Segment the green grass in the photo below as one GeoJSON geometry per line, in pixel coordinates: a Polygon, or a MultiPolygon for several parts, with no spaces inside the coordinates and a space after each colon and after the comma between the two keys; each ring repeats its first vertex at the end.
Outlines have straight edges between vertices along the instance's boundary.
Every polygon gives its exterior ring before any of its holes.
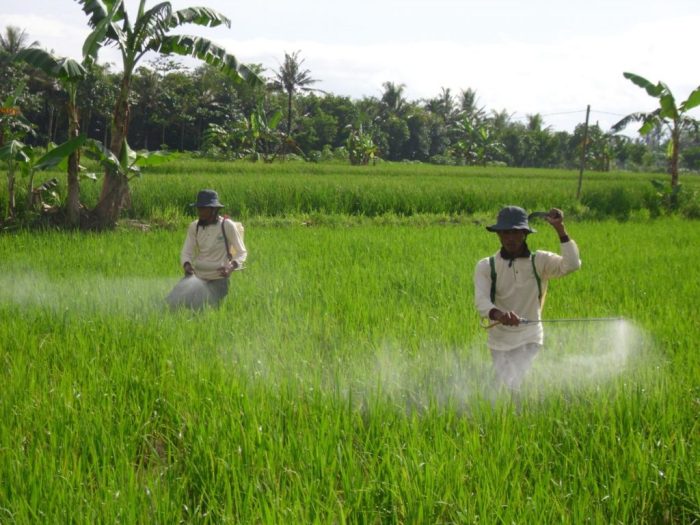
{"type": "MultiPolygon", "coordinates": [[[[229,213],[245,219],[315,215],[344,215],[356,217],[380,217],[386,215],[406,217],[424,214],[441,214],[452,217],[492,216],[503,205],[517,203],[531,210],[547,208],[554,203],[581,219],[626,219],[661,215],[663,211],[651,183],[651,179],[668,180],[668,175],[619,172],[602,173],[586,172],[583,181],[581,202],[576,199],[579,173],[571,170],[521,169],[481,167],[448,167],[418,164],[398,164],[384,163],[374,166],[351,166],[343,164],[317,164],[290,162],[267,165],[242,162],[225,163],[196,159],[178,158],[169,163],[145,169],[143,177],[132,181],[132,205],[127,212],[129,218],[167,224],[181,220],[199,189],[209,187],[217,189],[229,213]]],[[[679,211],[692,218],[700,218],[700,176],[683,173],[683,201],[679,211]]],[[[95,206],[102,182],[85,180],[81,183],[82,201],[89,207],[95,206]]],[[[65,174],[50,173],[59,179],[61,191],[65,194],[65,174]]],[[[2,198],[0,213],[5,216],[6,201],[2,198]]],[[[0,194],[6,193],[4,179],[0,184],[0,194]]]]}
{"type": "MultiPolygon", "coordinates": [[[[550,284],[546,318],[624,316],[629,322],[547,325],[547,349],[537,358],[519,410],[491,390],[485,334],[473,309],[472,274],[476,260],[497,250],[496,238],[480,224],[419,216],[370,219],[320,216],[315,226],[300,226],[301,219],[250,218],[246,223],[246,243],[251,251],[247,270],[234,276],[231,293],[222,309],[195,314],[165,311],[162,299],[179,278],[178,255],[185,231],[180,217],[176,229],[128,230],[96,235],[32,231],[0,236],[0,323],[2,395],[0,405],[0,523],[475,523],[692,523],[700,519],[698,430],[700,361],[696,350],[700,326],[695,320],[700,272],[691,257],[700,240],[696,222],[673,219],[589,222],[568,221],[569,231],[581,246],[582,271],[550,284]]],[[[529,241],[533,248],[556,249],[555,233],[545,226],[529,241]]]]}

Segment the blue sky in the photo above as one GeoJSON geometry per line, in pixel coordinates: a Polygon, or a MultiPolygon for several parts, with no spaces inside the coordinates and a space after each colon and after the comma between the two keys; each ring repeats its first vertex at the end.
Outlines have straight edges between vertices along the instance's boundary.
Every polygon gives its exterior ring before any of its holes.
{"type": "MultiPolygon", "coordinates": [[[[506,110],[514,120],[524,120],[528,114],[540,113],[550,128],[570,131],[585,119],[586,104],[591,104],[591,121],[606,129],[628,112],[654,110],[655,101],[621,75],[628,70],[654,81],[664,80],[681,102],[700,84],[700,64],[696,55],[700,47],[700,3],[695,0],[572,1],[568,0],[357,0],[349,1],[323,0],[259,0],[244,2],[225,0],[171,0],[175,8],[198,5],[210,7],[231,18],[232,28],[185,28],[182,32],[205,35],[246,63],[261,63],[269,72],[279,67],[285,53],[299,50],[320,89],[354,98],[381,95],[383,81],[405,84],[405,96],[411,100],[436,97],[444,86],[456,94],[467,87],[477,91],[480,105],[489,110],[506,110]]],[[[0,30],[9,24],[25,28],[33,40],[60,55],[79,57],[88,28],[79,4],[72,0],[2,0],[0,7],[0,30]]],[[[107,49],[100,61],[118,63],[118,55],[107,49]]],[[[135,13],[139,1],[127,0],[128,11],[135,13]]],[[[697,108],[692,114],[700,119],[697,108]]]]}

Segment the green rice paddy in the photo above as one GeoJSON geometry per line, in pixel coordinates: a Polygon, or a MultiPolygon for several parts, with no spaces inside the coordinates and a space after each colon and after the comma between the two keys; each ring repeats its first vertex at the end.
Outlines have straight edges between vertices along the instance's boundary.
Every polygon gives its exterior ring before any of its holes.
{"type": "MultiPolygon", "coordinates": [[[[148,230],[126,222],[116,231],[102,234],[21,231],[0,235],[0,523],[696,523],[700,518],[700,367],[697,313],[700,271],[694,260],[700,240],[698,221],[633,212],[629,221],[598,220],[568,197],[572,182],[563,174],[483,173],[478,185],[471,174],[433,173],[424,182],[399,167],[364,183],[362,176],[290,173],[278,193],[280,202],[301,189],[327,203],[355,186],[362,203],[393,194],[393,202],[420,202],[408,211],[354,213],[333,204],[306,208],[280,204],[261,212],[252,195],[272,195],[279,172],[179,174],[174,170],[135,183],[133,219],[148,230]],[[545,318],[623,317],[625,321],[546,324],[546,347],[535,362],[519,404],[493,389],[485,333],[473,308],[472,272],[477,260],[498,250],[497,238],[483,227],[501,204],[524,202],[529,207],[568,206],[567,229],[580,246],[583,269],[549,286],[545,318]],[[184,207],[204,185],[222,190],[222,200],[245,218],[248,268],[233,275],[230,295],[219,310],[168,312],[162,300],[180,276],[178,257],[185,229],[184,207]],[[459,184],[475,199],[474,213],[432,205],[448,199],[459,184]],[[522,184],[531,175],[539,182],[522,184]]],[[[558,239],[546,223],[528,240],[532,248],[556,250],[558,239]]],[[[629,191],[644,193],[647,182],[640,175],[629,191]]]]}

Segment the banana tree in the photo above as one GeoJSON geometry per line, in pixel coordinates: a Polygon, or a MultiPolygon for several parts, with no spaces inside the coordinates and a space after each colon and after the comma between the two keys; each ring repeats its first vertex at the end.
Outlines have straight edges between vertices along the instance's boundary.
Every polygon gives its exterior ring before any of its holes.
{"type": "Polygon", "coordinates": [[[36,173],[56,166],[82,146],[86,139],[85,135],[79,135],[57,146],[42,154],[43,150],[25,144],[18,140],[11,140],[0,148],[0,160],[7,164],[9,173],[13,174],[13,184],[8,205],[8,217],[14,217],[16,212],[14,197],[14,175],[17,169],[27,178],[26,209],[30,212],[35,206],[37,193],[34,186],[34,178],[36,173]]]}
{"type": "MultiPolygon", "coordinates": [[[[173,156],[166,152],[158,150],[154,151],[141,150],[139,151],[132,150],[126,141],[123,141],[121,150],[118,156],[115,155],[99,141],[92,139],[87,139],[85,144],[84,151],[85,156],[97,162],[106,172],[115,173],[123,177],[129,181],[136,177],[141,177],[141,167],[158,165],[172,160],[173,156]]],[[[89,173],[84,176],[93,179],[97,179],[95,173],[89,173]]]]}
{"type": "Polygon", "coordinates": [[[644,136],[658,127],[666,127],[670,132],[670,138],[667,153],[669,160],[671,179],[671,187],[675,188],[678,184],[678,164],[680,152],[680,141],[682,131],[693,127],[697,129],[699,123],[687,114],[690,110],[700,105],[700,86],[693,91],[685,101],[677,104],[674,96],[668,86],[662,82],[655,84],[640,76],[626,71],[623,76],[638,86],[646,90],[647,94],[659,100],[659,106],[656,110],[646,113],[638,112],[628,115],[612,126],[613,132],[619,132],[632,122],[642,122],[639,133],[644,136]]]}
{"type": "MultiPolygon", "coordinates": [[[[244,80],[252,84],[262,83],[258,76],[246,66],[238,63],[237,59],[210,41],[200,37],[170,34],[171,30],[186,24],[194,24],[211,27],[224,24],[230,28],[230,20],[221,14],[209,8],[195,7],[173,10],[171,2],[160,2],[150,9],[146,9],[146,0],[140,0],[136,17],[132,25],[123,0],[77,0],[85,14],[89,17],[89,24],[93,29],[83,45],[83,55],[96,59],[99,49],[105,45],[114,45],[120,50],[122,58],[122,76],[112,118],[110,150],[115,156],[119,156],[128,133],[129,113],[128,99],[131,89],[131,81],[137,64],[147,52],[152,51],[165,55],[175,54],[196,57],[221,70],[237,81],[244,80]]],[[[99,202],[95,210],[97,222],[96,226],[102,228],[114,225],[122,208],[129,198],[129,186],[127,177],[115,170],[106,170],[99,202]]]]}
{"type": "MultiPolygon", "coordinates": [[[[68,140],[80,136],[80,129],[77,105],[77,93],[79,84],[86,75],[86,70],[81,64],[71,58],[57,58],[50,53],[38,48],[27,48],[17,53],[16,58],[41,71],[49,77],[57,79],[68,95],[66,107],[68,118],[68,140]]],[[[70,153],[68,158],[67,175],[67,212],[69,226],[79,226],[81,204],[80,199],[79,174],[80,150],[76,149],[70,153]]]]}
{"type": "Polygon", "coordinates": [[[378,149],[369,133],[365,133],[360,125],[359,130],[350,126],[351,130],[346,142],[346,147],[348,151],[349,162],[353,165],[367,165],[370,161],[374,161],[378,152],[378,149]]]}
{"type": "Polygon", "coordinates": [[[451,130],[456,140],[452,146],[451,151],[458,163],[465,163],[469,165],[486,165],[487,162],[492,160],[498,155],[503,153],[503,146],[489,128],[488,123],[474,117],[465,114],[462,118],[454,123],[451,130]]]}

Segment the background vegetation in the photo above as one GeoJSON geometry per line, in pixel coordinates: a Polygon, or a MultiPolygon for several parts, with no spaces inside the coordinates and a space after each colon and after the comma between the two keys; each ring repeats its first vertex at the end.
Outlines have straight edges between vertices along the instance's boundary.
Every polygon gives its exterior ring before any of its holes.
{"type": "MultiPolygon", "coordinates": [[[[513,121],[509,110],[485,108],[479,104],[479,95],[467,86],[457,94],[445,88],[426,100],[406,100],[404,85],[386,81],[379,97],[367,96],[357,100],[313,90],[312,72],[303,68],[303,58],[299,52],[287,53],[278,71],[265,72],[260,66],[250,66],[267,80],[267,90],[238,84],[209,64],[190,71],[166,55],[135,67],[129,103],[131,107],[128,142],[134,149],[194,151],[215,158],[261,157],[269,160],[282,143],[284,154],[295,154],[309,160],[350,159],[358,142],[371,141],[367,147],[383,159],[393,161],[409,160],[440,164],[475,165],[498,163],[516,167],[543,167],[578,168],[585,136],[583,122],[573,132],[553,131],[539,114],[529,115],[526,121],[513,121]]],[[[0,44],[0,100],[4,100],[20,83],[26,86],[18,103],[27,119],[35,124],[34,144],[59,143],[66,139],[66,94],[54,80],[32,68],[12,61],[14,54],[31,45],[18,27],[8,27],[0,44]]],[[[670,136],[659,126],[638,140],[590,124],[586,138],[586,169],[605,171],[616,169],[663,171],[667,167],[666,146],[670,136]]],[[[81,131],[109,145],[111,122],[121,74],[108,64],[87,64],[87,74],[77,90],[81,131]]],[[[681,137],[680,169],[700,170],[700,137],[690,128],[681,137]]]]}
{"type": "MultiPolygon", "coordinates": [[[[679,191],[672,192],[663,181],[666,175],[628,172],[584,173],[581,198],[576,198],[579,172],[568,170],[438,166],[406,163],[383,163],[372,166],[353,166],[338,162],[312,164],[294,161],[273,163],[225,162],[174,155],[169,162],[146,168],[142,177],[134,180],[130,207],[124,211],[124,218],[162,225],[168,225],[187,217],[197,189],[207,187],[217,188],[229,214],[248,219],[253,218],[328,221],[330,216],[342,215],[356,217],[439,215],[443,221],[470,221],[486,215],[490,217],[503,205],[516,202],[530,209],[546,208],[554,201],[579,219],[615,218],[619,220],[654,217],[676,213],[688,218],[700,218],[700,177],[688,175],[679,191]]],[[[97,181],[85,180],[81,186],[81,200],[89,207],[98,201],[100,188],[97,181]]],[[[54,197],[60,202],[65,175],[50,170],[45,176],[60,180],[54,197]]],[[[44,216],[36,220],[47,225],[60,220],[60,212],[58,217],[44,216]]],[[[0,181],[0,195],[5,188],[4,181],[0,181]]],[[[19,195],[24,196],[24,188],[18,188],[19,195]]],[[[6,203],[0,201],[0,214],[6,203]]]]}

